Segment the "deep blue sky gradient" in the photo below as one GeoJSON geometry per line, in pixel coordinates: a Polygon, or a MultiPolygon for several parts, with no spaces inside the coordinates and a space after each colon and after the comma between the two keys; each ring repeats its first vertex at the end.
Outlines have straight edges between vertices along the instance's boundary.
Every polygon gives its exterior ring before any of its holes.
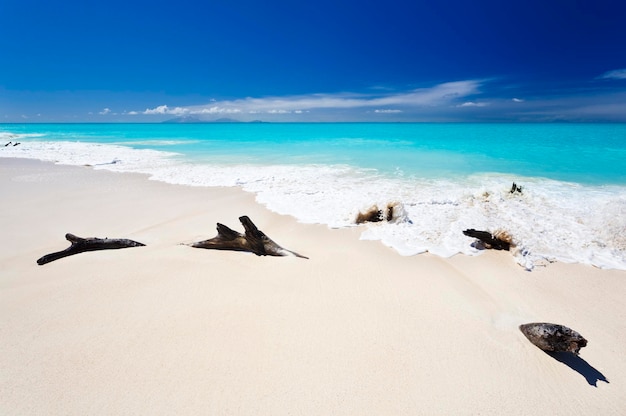
{"type": "Polygon", "coordinates": [[[0,5],[0,122],[49,121],[157,121],[183,115],[209,120],[224,117],[243,120],[306,121],[626,121],[626,2],[612,0],[444,1],[325,1],[307,2],[283,1],[180,1],[164,3],[152,1],[65,1],[1,0],[0,5]],[[411,103],[411,99],[368,101],[418,91],[420,95],[452,82],[464,82],[462,90],[411,103]],[[307,106],[307,98],[339,99],[342,103],[307,106]],[[296,105],[282,104],[273,109],[266,99],[287,101],[300,100],[296,105]],[[344,101],[349,97],[360,97],[360,102],[344,101]]]}

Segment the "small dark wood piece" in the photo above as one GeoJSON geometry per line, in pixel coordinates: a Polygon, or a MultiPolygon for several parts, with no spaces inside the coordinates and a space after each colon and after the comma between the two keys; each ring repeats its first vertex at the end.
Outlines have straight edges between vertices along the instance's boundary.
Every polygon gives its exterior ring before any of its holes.
{"type": "Polygon", "coordinates": [[[489,248],[497,250],[510,250],[511,243],[502,239],[498,238],[487,231],[481,231],[473,229],[469,229],[462,232],[464,235],[475,238],[483,242],[486,248],[489,248]]]}
{"type": "Polygon", "coordinates": [[[142,243],[127,239],[89,238],[82,238],[69,233],[65,235],[66,239],[71,242],[71,246],[62,251],[51,253],[44,256],[37,260],[38,265],[42,265],[59,259],[65,257],[84,252],[100,250],[117,249],[133,247],[146,246],[142,243]]]}
{"type": "Polygon", "coordinates": [[[558,352],[571,352],[578,355],[581,348],[587,346],[587,340],[577,332],[567,327],[558,324],[546,323],[531,323],[518,326],[521,331],[532,344],[545,351],[558,352]]]}
{"type": "Polygon", "coordinates": [[[514,181],[512,184],[512,186],[510,192],[511,194],[516,193],[522,193],[522,187],[517,185],[514,181]]]}
{"type": "Polygon", "coordinates": [[[388,222],[393,219],[394,207],[392,204],[388,204],[385,211],[379,208],[375,205],[373,206],[364,213],[359,212],[355,220],[355,224],[362,224],[368,222],[380,222],[384,220],[388,222]]]}
{"type": "Polygon", "coordinates": [[[383,220],[383,211],[374,206],[372,207],[364,213],[360,212],[357,215],[355,222],[357,224],[362,224],[368,222],[379,222],[383,220]]]}
{"type": "Polygon", "coordinates": [[[217,223],[217,227],[218,235],[213,238],[191,244],[191,247],[208,249],[227,250],[242,251],[251,252],[259,256],[294,256],[309,259],[307,257],[283,248],[274,242],[255,226],[255,225],[246,215],[239,218],[245,230],[245,235],[231,229],[223,224],[217,223]]]}

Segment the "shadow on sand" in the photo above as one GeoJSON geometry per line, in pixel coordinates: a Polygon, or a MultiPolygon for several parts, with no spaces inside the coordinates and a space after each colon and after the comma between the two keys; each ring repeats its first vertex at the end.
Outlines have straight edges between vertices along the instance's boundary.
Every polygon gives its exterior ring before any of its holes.
{"type": "Polygon", "coordinates": [[[598,381],[609,383],[606,377],[599,371],[579,356],[568,352],[545,352],[547,354],[556,360],[566,365],[583,376],[585,378],[589,385],[596,387],[598,381]]]}

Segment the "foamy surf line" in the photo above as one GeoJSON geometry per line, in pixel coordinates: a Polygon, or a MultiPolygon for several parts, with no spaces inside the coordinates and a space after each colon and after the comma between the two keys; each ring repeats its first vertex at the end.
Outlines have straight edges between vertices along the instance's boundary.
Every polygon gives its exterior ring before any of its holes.
{"type": "MultiPolygon", "coordinates": [[[[392,221],[365,225],[361,239],[379,240],[402,255],[415,255],[426,251],[446,258],[456,254],[477,255],[483,252],[472,246],[473,240],[462,233],[468,228],[509,233],[514,243],[513,256],[520,265],[528,269],[554,261],[587,264],[602,268],[626,269],[626,186],[594,187],[536,178],[522,178],[499,174],[479,174],[460,180],[385,177],[372,170],[362,170],[347,166],[303,165],[213,165],[192,163],[181,154],[147,149],[135,149],[124,146],[74,142],[54,142],[34,141],[30,140],[19,145],[0,148],[0,157],[32,158],[61,164],[85,166],[119,172],[147,174],[153,180],[182,185],[239,187],[256,195],[257,201],[275,212],[292,216],[304,223],[319,223],[335,228],[353,226],[357,213],[375,205],[382,207],[392,203],[397,207],[392,221]],[[515,181],[523,186],[523,193],[510,193],[511,181],[515,181]]],[[[10,140],[19,141],[19,135],[12,135],[10,140]]]]}

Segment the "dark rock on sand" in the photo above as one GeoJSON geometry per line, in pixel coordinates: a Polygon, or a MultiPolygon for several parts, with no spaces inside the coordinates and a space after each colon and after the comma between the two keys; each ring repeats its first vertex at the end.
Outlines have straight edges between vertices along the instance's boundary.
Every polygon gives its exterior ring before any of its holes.
{"type": "Polygon", "coordinates": [[[548,323],[528,323],[519,326],[521,331],[532,344],[545,351],[558,352],[571,352],[575,354],[579,354],[580,349],[587,345],[587,340],[577,332],[567,327],[558,324],[548,323]]]}

